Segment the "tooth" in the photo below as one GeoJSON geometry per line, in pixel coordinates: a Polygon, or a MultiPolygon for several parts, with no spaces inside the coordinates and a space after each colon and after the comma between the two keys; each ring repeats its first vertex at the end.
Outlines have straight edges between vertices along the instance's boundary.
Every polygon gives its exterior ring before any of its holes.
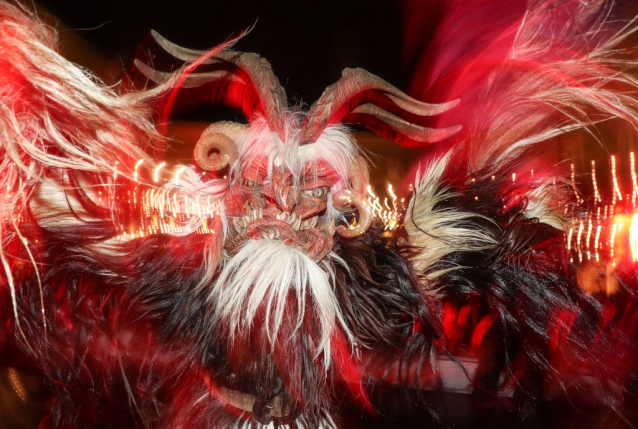
{"type": "Polygon", "coordinates": [[[239,224],[239,220],[238,218],[234,218],[233,221],[233,225],[236,232],[239,233],[241,228],[239,224]]]}
{"type": "Polygon", "coordinates": [[[283,221],[287,222],[288,218],[288,214],[285,212],[280,212],[278,215],[278,219],[283,221]]]}
{"type": "Polygon", "coordinates": [[[256,209],[251,212],[251,220],[254,221],[257,219],[258,215],[258,210],[256,209]]]}
{"type": "Polygon", "coordinates": [[[301,229],[305,230],[313,228],[316,226],[317,218],[317,216],[314,216],[303,221],[302,223],[302,227],[301,229]]]}
{"type": "Polygon", "coordinates": [[[296,215],[297,214],[293,213],[289,215],[288,219],[286,219],[286,223],[287,221],[292,226],[296,219],[296,215]]]}
{"type": "Polygon", "coordinates": [[[263,218],[263,213],[262,208],[259,208],[258,211],[258,218],[261,219],[263,218]]]}
{"type": "Polygon", "coordinates": [[[275,234],[273,230],[272,229],[269,233],[269,238],[272,239],[273,239],[275,234]]]}
{"type": "Polygon", "coordinates": [[[295,221],[292,225],[295,230],[300,230],[301,226],[301,217],[297,217],[295,221]]]}

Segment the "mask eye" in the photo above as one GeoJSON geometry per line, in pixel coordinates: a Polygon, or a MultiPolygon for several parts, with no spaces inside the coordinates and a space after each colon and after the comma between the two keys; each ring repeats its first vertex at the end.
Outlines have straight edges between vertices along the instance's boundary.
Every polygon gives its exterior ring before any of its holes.
{"type": "Polygon", "coordinates": [[[319,187],[303,191],[304,196],[310,198],[323,200],[327,198],[330,188],[329,186],[322,186],[320,187],[319,187]]]}
{"type": "Polygon", "coordinates": [[[246,187],[255,187],[257,186],[256,182],[253,181],[249,179],[245,178],[242,181],[242,185],[246,187]]]}

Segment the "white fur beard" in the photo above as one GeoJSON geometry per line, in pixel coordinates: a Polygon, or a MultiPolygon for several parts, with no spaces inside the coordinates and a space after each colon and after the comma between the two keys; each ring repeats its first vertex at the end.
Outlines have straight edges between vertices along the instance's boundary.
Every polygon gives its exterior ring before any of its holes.
{"type": "Polygon", "coordinates": [[[245,335],[250,329],[259,307],[265,303],[266,307],[265,327],[269,342],[273,348],[286,310],[288,296],[291,291],[295,292],[297,308],[296,326],[292,330],[293,334],[303,325],[306,299],[310,299],[318,315],[321,328],[321,337],[317,350],[317,356],[323,352],[327,370],[330,363],[330,338],[337,319],[352,345],[352,335],[344,322],[339,306],[331,285],[334,281],[332,261],[345,265],[345,261],[333,254],[329,255],[318,264],[302,252],[286,245],[280,240],[247,240],[238,253],[224,264],[222,271],[208,298],[215,304],[216,321],[227,324],[231,337],[240,332],[245,335]]]}

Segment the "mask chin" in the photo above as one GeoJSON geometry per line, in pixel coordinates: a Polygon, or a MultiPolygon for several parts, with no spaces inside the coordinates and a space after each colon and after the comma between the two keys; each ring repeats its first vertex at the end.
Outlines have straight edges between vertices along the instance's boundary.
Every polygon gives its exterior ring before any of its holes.
{"type": "Polygon", "coordinates": [[[208,298],[214,306],[216,323],[229,328],[228,334],[231,338],[236,335],[248,335],[252,326],[262,325],[273,349],[283,321],[294,324],[292,328],[287,326],[285,331],[294,333],[301,328],[308,308],[313,308],[321,329],[316,349],[318,355],[323,353],[328,364],[330,355],[330,337],[337,321],[348,334],[331,284],[333,280],[330,262],[325,260],[318,264],[301,251],[291,247],[278,240],[265,239],[261,240],[246,240],[236,254],[225,262],[208,298]],[[265,315],[263,322],[255,323],[261,315],[265,315]],[[289,313],[296,314],[296,318],[289,317],[289,313]]]}

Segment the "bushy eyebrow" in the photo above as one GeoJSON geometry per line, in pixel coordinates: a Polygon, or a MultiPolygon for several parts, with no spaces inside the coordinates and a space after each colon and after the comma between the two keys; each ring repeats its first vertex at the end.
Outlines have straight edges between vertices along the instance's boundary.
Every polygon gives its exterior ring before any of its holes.
{"type": "MultiPolygon", "coordinates": [[[[306,162],[303,166],[301,174],[297,178],[296,183],[305,190],[321,186],[332,186],[341,180],[341,175],[325,160],[319,159],[306,162]]],[[[256,181],[261,178],[267,180],[268,176],[268,158],[263,156],[256,156],[250,162],[250,164],[242,169],[240,179],[243,178],[256,181]]]]}
{"type": "Polygon", "coordinates": [[[266,177],[267,175],[267,159],[264,157],[257,157],[252,159],[250,165],[242,169],[241,173],[241,177],[249,178],[261,176],[266,177]]]}
{"type": "Polygon", "coordinates": [[[300,183],[307,183],[308,181],[322,185],[331,185],[339,181],[340,175],[325,161],[319,160],[317,161],[309,162],[305,164],[303,172],[300,178],[300,183]]]}

